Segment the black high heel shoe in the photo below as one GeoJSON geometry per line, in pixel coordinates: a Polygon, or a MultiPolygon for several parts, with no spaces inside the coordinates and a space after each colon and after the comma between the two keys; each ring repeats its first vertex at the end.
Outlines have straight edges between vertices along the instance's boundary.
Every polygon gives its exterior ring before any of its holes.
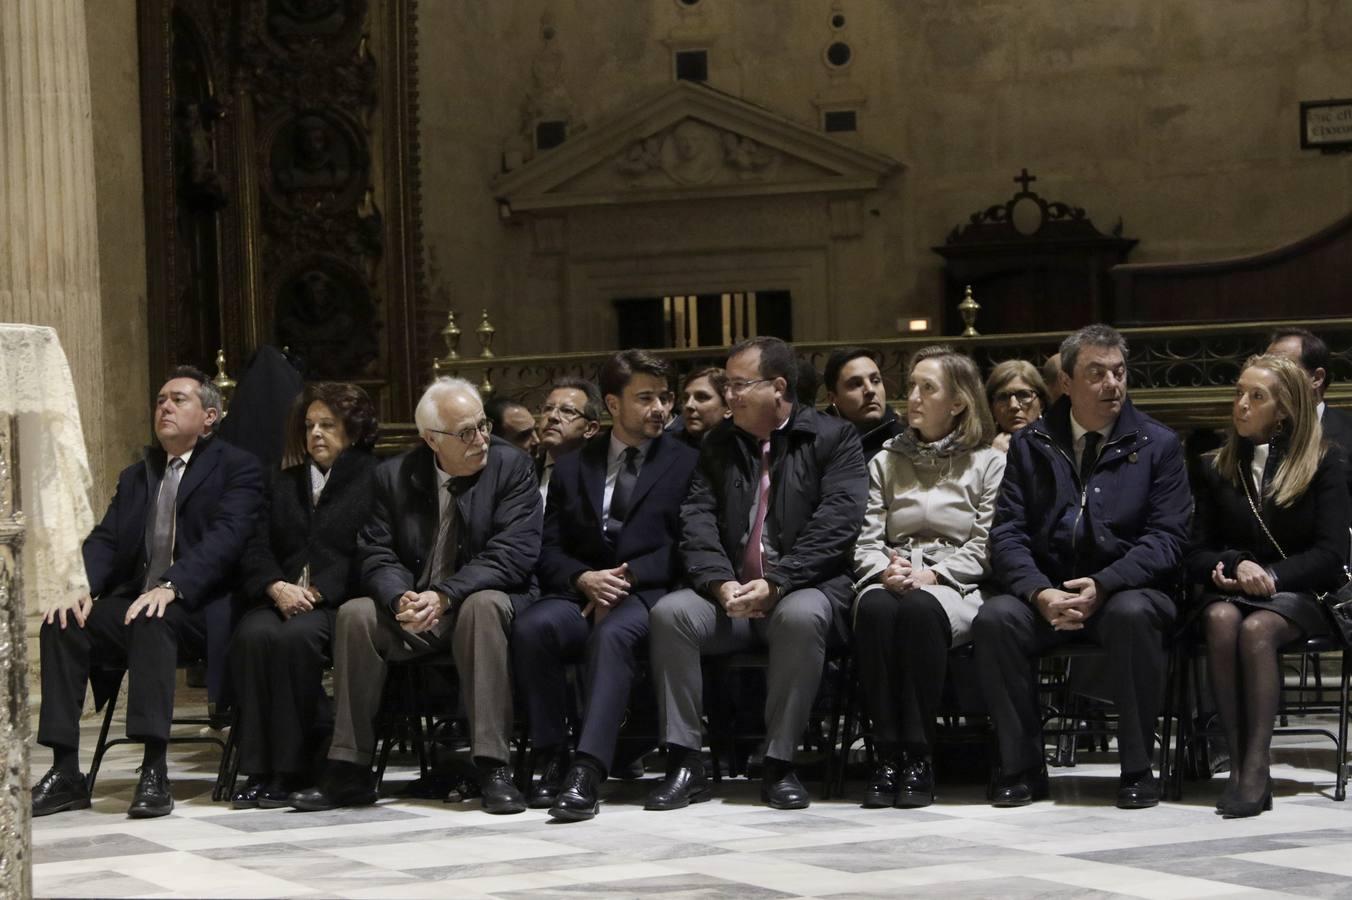
{"type": "Polygon", "coordinates": [[[1273,804],[1273,782],[1270,775],[1263,796],[1257,800],[1247,801],[1235,799],[1223,807],[1221,811],[1224,818],[1243,818],[1256,816],[1263,812],[1272,810],[1273,804]]]}
{"type": "Polygon", "coordinates": [[[1228,780],[1220,796],[1216,802],[1215,807],[1217,814],[1221,814],[1227,805],[1234,802],[1237,798],[1237,784],[1228,780]]]}

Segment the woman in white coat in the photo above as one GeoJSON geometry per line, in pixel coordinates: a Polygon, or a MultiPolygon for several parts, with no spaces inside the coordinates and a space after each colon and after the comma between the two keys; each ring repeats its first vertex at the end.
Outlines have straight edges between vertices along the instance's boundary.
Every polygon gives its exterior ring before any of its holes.
{"type": "Polygon", "coordinates": [[[912,360],[907,393],[907,429],[887,443],[869,463],[870,490],[866,517],[854,556],[858,592],[854,619],[855,641],[864,706],[871,719],[880,759],[864,798],[863,807],[919,807],[933,802],[934,782],[931,757],[935,724],[951,647],[969,641],[970,627],[982,600],[981,583],[989,574],[987,540],[1006,456],[990,446],[995,430],[977,367],[970,358],[942,345],[920,349],[912,360]]]}

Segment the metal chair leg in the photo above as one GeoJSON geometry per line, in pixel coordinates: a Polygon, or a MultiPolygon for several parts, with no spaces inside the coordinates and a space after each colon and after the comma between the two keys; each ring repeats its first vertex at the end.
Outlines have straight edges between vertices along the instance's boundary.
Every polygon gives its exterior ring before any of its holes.
{"type": "Polygon", "coordinates": [[[105,713],[90,769],[86,779],[87,790],[92,796],[96,779],[104,756],[108,748],[108,736],[121,687],[121,679],[107,701],[105,713]]]}

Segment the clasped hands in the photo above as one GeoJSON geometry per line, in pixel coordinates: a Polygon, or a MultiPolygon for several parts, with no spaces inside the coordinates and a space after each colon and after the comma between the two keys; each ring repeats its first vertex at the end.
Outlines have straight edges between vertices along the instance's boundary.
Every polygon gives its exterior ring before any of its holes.
{"type": "Polygon", "coordinates": [[[594,623],[599,624],[610,611],[627,597],[633,586],[633,581],[626,562],[614,568],[608,569],[585,571],[575,578],[575,585],[587,600],[581,612],[582,617],[594,616],[594,623]]]}
{"type": "Polygon", "coordinates": [[[889,563],[881,575],[881,582],[885,588],[896,594],[901,594],[907,591],[926,586],[932,586],[938,583],[937,576],[929,568],[913,569],[910,560],[895,550],[891,550],[889,563]]]}
{"type": "Polygon", "coordinates": [[[1086,622],[1101,605],[1102,599],[1097,592],[1097,584],[1092,578],[1082,577],[1063,582],[1064,589],[1048,588],[1042,590],[1035,596],[1035,605],[1042,616],[1057,631],[1083,630],[1086,622]]]}
{"type": "Polygon", "coordinates": [[[435,628],[439,623],[441,617],[450,606],[450,599],[439,592],[430,590],[419,592],[407,590],[399,598],[396,605],[396,619],[404,630],[415,635],[435,628]]]}
{"type": "Polygon", "coordinates": [[[733,581],[724,582],[717,588],[717,599],[729,618],[761,619],[765,618],[778,600],[778,592],[767,579],[761,578],[744,583],[733,581]]]}
{"type": "Polygon", "coordinates": [[[311,611],[321,601],[318,592],[312,588],[303,588],[298,585],[278,580],[269,585],[266,592],[285,620],[301,613],[311,611]]]}
{"type": "Polygon", "coordinates": [[[1224,565],[1219,561],[1211,573],[1212,583],[1223,592],[1266,597],[1276,593],[1276,584],[1271,574],[1262,566],[1251,560],[1242,560],[1235,568],[1235,578],[1229,578],[1224,575],[1224,565]]]}

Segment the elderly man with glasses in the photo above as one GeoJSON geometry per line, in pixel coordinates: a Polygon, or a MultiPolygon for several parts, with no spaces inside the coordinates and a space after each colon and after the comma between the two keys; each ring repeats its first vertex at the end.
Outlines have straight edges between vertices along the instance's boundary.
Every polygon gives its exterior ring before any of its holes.
{"type": "Polygon", "coordinates": [[[525,800],[514,785],[506,762],[513,713],[508,642],[512,621],[532,601],[531,576],[541,545],[542,507],[528,455],[504,441],[494,438],[478,392],[467,380],[442,377],[433,383],[418,402],[415,417],[424,445],[384,463],[377,469],[371,519],[358,535],[358,555],[366,596],[348,601],[339,611],[334,640],[335,723],[328,766],[319,786],[291,796],[292,806],[305,812],[376,802],[371,764],[376,742],[374,726],[389,663],[451,652],[458,674],[485,811],[510,814],[525,810],[525,800]]]}

